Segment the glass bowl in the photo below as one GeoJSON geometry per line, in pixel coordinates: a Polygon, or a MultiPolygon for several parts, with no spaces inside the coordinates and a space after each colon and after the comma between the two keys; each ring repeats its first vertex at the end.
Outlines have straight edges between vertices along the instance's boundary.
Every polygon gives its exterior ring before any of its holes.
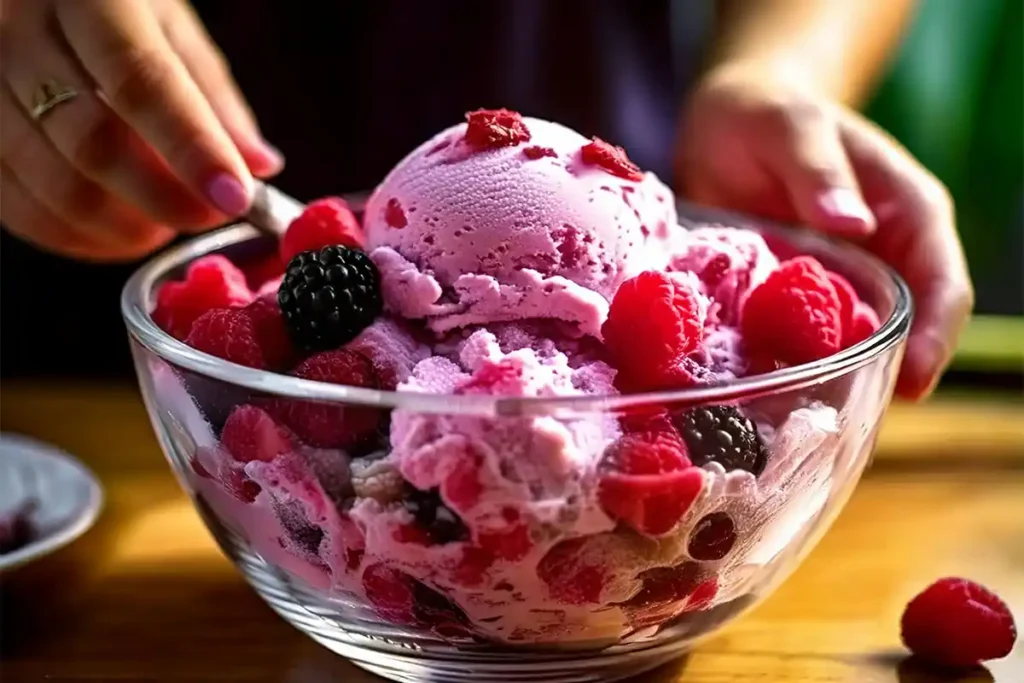
{"type": "Polygon", "coordinates": [[[780,255],[809,253],[848,279],[885,322],[873,337],[822,361],[710,387],[638,395],[532,398],[387,392],[316,382],[235,365],[192,349],[160,330],[150,317],[157,288],[202,254],[223,253],[242,263],[273,252],[275,245],[243,224],[200,237],[154,258],[132,277],[123,291],[122,308],[144,400],[162,449],[214,537],[259,595],[283,618],[334,652],[383,677],[409,682],[514,681],[556,682],[615,681],[671,660],[767,596],[799,563],[837,516],[869,461],[894,384],[911,319],[910,293],[897,275],[868,255],[799,230],[760,225],[746,218],[681,205],[682,224],[714,222],[758,229],[780,255]],[[756,467],[728,471],[716,462],[670,474],[598,479],[596,464],[610,444],[608,425],[652,419],[687,425],[709,411],[742,416],[756,426],[765,460],[756,467]],[[325,443],[304,444],[289,440],[272,415],[312,421],[329,434],[325,443]],[[608,495],[626,512],[617,524],[606,513],[608,495]],[[220,441],[232,429],[232,448],[220,441]]]}

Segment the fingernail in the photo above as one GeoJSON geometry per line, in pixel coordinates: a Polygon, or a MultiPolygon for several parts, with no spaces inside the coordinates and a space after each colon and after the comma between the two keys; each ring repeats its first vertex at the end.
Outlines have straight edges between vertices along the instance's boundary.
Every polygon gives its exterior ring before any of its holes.
{"type": "Polygon", "coordinates": [[[847,188],[833,188],[819,195],[818,202],[819,206],[826,215],[832,218],[840,219],[846,222],[855,222],[868,229],[873,223],[874,218],[870,210],[856,192],[847,188]]]}
{"type": "Polygon", "coordinates": [[[274,170],[278,170],[284,166],[285,161],[283,153],[277,148],[265,140],[261,140],[256,150],[261,162],[267,169],[274,170]]]}
{"type": "Polygon", "coordinates": [[[228,174],[222,173],[216,176],[207,184],[205,189],[206,195],[213,205],[223,213],[230,216],[237,216],[242,214],[248,209],[250,202],[250,197],[243,185],[235,178],[228,174]]]}

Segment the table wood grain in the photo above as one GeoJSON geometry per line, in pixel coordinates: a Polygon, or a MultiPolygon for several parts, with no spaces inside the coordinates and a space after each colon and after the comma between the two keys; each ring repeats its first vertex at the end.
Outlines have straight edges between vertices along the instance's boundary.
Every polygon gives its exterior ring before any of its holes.
{"type": "MultiPolygon", "coordinates": [[[[215,546],[165,464],[135,389],[113,385],[6,384],[0,395],[0,428],[48,440],[80,457],[102,478],[107,490],[107,506],[97,526],[73,546],[5,579],[0,587],[0,680],[5,682],[112,682],[377,683],[381,680],[356,668],[289,627],[258,599],[215,546]]],[[[907,660],[898,642],[898,619],[905,600],[939,575],[966,575],[990,585],[1010,603],[1020,622],[1024,621],[1024,403],[983,401],[968,397],[942,400],[919,406],[897,405],[889,413],[874,465],[832,530],[792,577],[766,603],[700,646],[688,657],[637,679],[634,683],[923,683],[950,681],[1024,683],[1024,644],[1006,659],[959,678],[940,677],[907,660]]]]}

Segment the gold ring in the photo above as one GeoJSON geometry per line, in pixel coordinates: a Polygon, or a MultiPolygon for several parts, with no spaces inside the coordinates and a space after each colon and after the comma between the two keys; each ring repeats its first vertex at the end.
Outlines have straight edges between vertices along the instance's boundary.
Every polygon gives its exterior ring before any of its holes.
{"type": "Polygon", "coordinates": [[[32,119],[38,121],[58,105],[73,99],[79,94],[75,89],[60,84],[52,80],[47,80],[38,87],[33,96],[33,107],[31,111],[32,119]]]}

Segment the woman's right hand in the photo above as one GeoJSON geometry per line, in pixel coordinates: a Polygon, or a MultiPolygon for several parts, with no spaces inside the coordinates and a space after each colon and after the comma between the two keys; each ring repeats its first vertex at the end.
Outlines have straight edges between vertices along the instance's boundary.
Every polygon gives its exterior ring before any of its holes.
{"type": "Polygon", "coordinates": [[[283,165],[281,154],[263,140],[253,116],[230,73],[225,60],[186,0],[1,0],[0,35],[3,68],[0,86],[0,217],[8,231],[39,247],[73,257],[94,260],[134,260],[166,243],[177,234],[211,227],[245,212],[251,202],[253,178],[274,175],[283,165]],[[55,91],[70,87],[78,94],[41,112],[37,106],[55,91]]]}

